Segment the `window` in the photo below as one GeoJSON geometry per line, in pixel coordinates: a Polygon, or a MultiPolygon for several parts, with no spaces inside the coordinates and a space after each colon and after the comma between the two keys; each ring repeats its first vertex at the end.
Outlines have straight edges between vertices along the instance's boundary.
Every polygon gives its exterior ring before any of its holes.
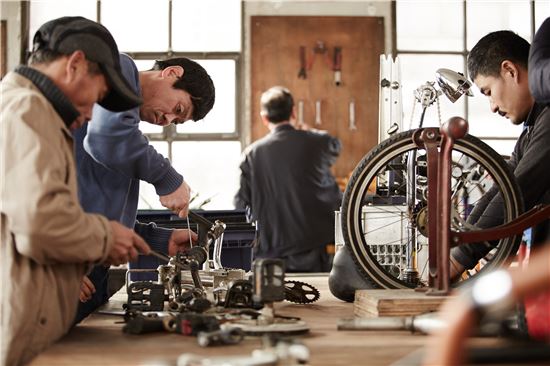
{"type": "Polygon", "coordinates": [[[397,6],[396,22],[397,46],[398,50],[426,50],[449,51],[462,51],[464,18],[455,15],[462,13],[462,2],[456,1],[398,1],[397,6]]]}
{"type": "MultiPolygon", "coordinates": [[[[216,102],[211,112],[201,121],[186,123],[182,125],[162,127],[142,122],[139,127],[159,152],[170,159],[177,170],[182,174],[197,196],[191,207],[195,207],[204,202],[204,209],[233,209],[232,198],[238,187],[238,166],[241,150],[241,135],[237,123],[238,107],[239,73],[242,37],[241,0],[203,0],[199,1],[179,0],[151,0],[129,1],[105,0],[31,0],[30,13],[30,46],[32,46],[32,36],[41,24],[56,17],[79,15],[100,22],[110,30],[118,45],[120,51],[129,54],[135,61],[139,71],[151,69],[155,60],[176,57],[187,57],[203,65],[213,79],[216,89],[216,102]]],[[[153,186],[141,182],[139,208],[162,208],[153,186]]]]}
{"type": "Polygon", "coordinates": [[[212,110],[203,120],[196,123],[187,123],[177,126],[177,133],[184,133],[194,134],[203,133],[213,133],[234,134],[237,132],[235,94],[236,82],[235,78],[237,63],[235,59],[219,59],[215,60],[197,60],[208,72],[214,82],[216,90],[216,99],[215,104],[212,110]]]}
{"type": "Polygon", "coordinates": [[[30,5],[29,49],[32,49],[33,36],[40,26],[46,22],[53,19],[64,16],[81,16],[93,20],[97,20],[97,0],[81,0],[77,1],[71,0],[58,0],[54,2],[54,0],[31,0],[30,5]]]}
{"type": "Polygon", "coordinates": [[[516,0],[508,1],[490,2],[483,0],[469,0],[466,2],[467,34],[467,47],[469,51],[477,42],[480,38],[493,31],[507,29],[512,30],[522,37],[529,41],[531,40],[531,25],[533,21],[530,14],[530,1],[526,0],[516,0]]]}
{"type": "MultiPolygon", "coordinates": [[[[413,91],[421,85],[429,81],[433,82],[435,79],[435,71],[443,67],[454,70],[463,70],[464,66],[464,61],[461,56],[452,54],[421,54],[408,53],[399,55],[401,63],[403,96],[402,104],[404,113],[403,128],[418,128],[420,119],[421,109],[419,103],[414,103],[415,109],[413,119],[411,125],[411,116],[414,102],[413,91]]],[[[451,116],[458,115],[464,115],[464,98],[460,99],[454,104],[444,97],[440,97],[439,102],[442,122],[451,116]]],[[[437,111],[437,106],[431,106],[427,109],[424,121],[423,127],[430,127],[439,126],[439,117],[437,111]]]]}
{"type": "Polygon", "coordinates": [[[191,52],[240,52],[241,48],[241,13],[240,0],[203,0],[199,1],[179,0],[172,0],[173,8],[172,14],[173,40],[173,47],[175,50],[179,49],[191,52]]]}
{"type": "MultiPolygon", "coordinates": [[[[438,68],[448,68],[465,74],[467,53],[480,38],[492,31],[503,29],[512,30],[530,42],[535,31],[550,13],[550,1],[514,0],[489,1],[483,0],[410,1],[399,0],[395,3],[396,9],[396,52],[401,61],[403,94],[404,128],[409,127],[413,102],[413,91],[423,83],[435,80],[435,73],[438,68]]],[[[440,98],[441,119],[444,121],[455,115],[467,117],[471,134],[479,137],[503,155],[510,155],[522,129],[490,111],[488,99],[481,95],[478,89],[474,87],[474,97],[461,99],[454,104],[445,98],[440,98]]],[[[438,125],[437,107],[432,106],[426,111],[425,126],[438,125]]],[[[418,126],[420,111],[417,103],[412,127],[418,126]]]]}
{"type": "Polygon", "coordinates": [[[109,29],[115,39],[120,50],[124,52],[137,52],[141,51],[150,52],[167,52],[169,49],[169,0],[156,0],[122,1],[104,0],[100,2],[101,8],[101,23],[109,29]]]}

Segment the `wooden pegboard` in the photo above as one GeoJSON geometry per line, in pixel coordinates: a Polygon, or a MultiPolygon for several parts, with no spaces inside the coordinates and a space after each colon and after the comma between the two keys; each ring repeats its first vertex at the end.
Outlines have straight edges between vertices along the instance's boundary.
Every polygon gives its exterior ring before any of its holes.
{"type": "Polygon", "coordinates": [[[384,26],[382,17],[262,16],[252,16],[251,21],[251,129],[252,141],[259,139],[269,132],[261,122],[259,115],[259,100],[262,92],[273,85],[282,85],[290,88],[297,106],[299,101],[303,101],[303,111],[304,121],[313,127],[327,130],[342,141],[343,149],[335,167],[335,176],[342,179],[348,176],[360,159],[377,143],[378,129],[378,105],[379,55],[384,53],[384,26]],[[334,82],[334,72],[331,66],[335,46],[342,48],[342,59],[341,86],[336,86],[334,82]],[[300,67],[300,46],[305,46],[307,62],[311,68],[307,70],[307,79],[298,78],[300,67]],[[356,130],[350,130],[349,115],[349,105],[351,101],[355,101],[355,112],[356,130]],[[315,101],[321,101],[321,125],[315,126],[315,101]],[[327,51],[327,56],[313,51],[322,41],[327,51]]]}

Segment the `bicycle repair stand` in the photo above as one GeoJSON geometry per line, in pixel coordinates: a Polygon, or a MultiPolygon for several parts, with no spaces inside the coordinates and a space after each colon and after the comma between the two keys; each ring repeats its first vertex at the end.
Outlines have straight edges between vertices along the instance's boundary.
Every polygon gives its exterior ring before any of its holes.
{"type": "Polygon", "coordinates": [[[380,55],[379,106],[379,130],[378,143],[382,142],[398,131],[402,131],[402,120],[403,116],[402,99],[401,69],[399,56],[396,56],[394,60],[391,55],[380,55]]]}
{"type": "Polygon", "coordinates": [[[413,139],[418,146],[426,149],[428,170],[428,191],[430,196],[437,199],[428,199],[428,211],[429,273],[429,288],[426,294],[438,296],[447,295],[450,289],[450,280],[449,276],[450,264],[450,247],[473,242],[489,241],[514,235],[520,234],[526,229],[550,217],[550,205],[538,205],[510,222],[493,228],[475,231],[451,231],[451,180],[452,150],[455,141],[465,136],[468,131],[468,122],[461,117],[452,117],[439,128],[430,128],[420,129],[413,135],[413,139]],[[438,151],[438,139],[442,140],[438,151]]]}

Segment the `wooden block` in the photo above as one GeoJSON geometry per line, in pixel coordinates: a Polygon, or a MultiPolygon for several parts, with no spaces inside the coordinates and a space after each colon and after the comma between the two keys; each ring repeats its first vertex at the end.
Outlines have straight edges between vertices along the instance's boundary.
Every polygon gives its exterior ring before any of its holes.
{"type": "Polygon", "coordinates": [[[439,307],[449,296],[429,296],[422,292],[418,292],[411,289],[394,289],[374,290],[370,289],[368,290],[359,290],[355,291],[354,311],[355,316],[360,317],[397,316],[410,316],[430,312],[437,311],[439,307]]]}

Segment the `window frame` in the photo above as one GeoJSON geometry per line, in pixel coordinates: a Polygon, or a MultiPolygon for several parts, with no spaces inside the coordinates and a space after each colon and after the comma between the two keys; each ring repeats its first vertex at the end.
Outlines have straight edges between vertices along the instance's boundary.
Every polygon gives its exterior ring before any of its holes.
{"type": "MultiPolygon", "coordinates": [[[[392,2],[392,9],[391,9],[393,21],[392,28],[392,54],[397,56],[402,55],[425,55],[429,54],[461,56],[463,58],[464,68],[462,71],[464,75],[468,75],[467,70],[467,58],[469,51],[467,48],[468,22],[467,12],[468,0],[462,0],[462,15],[463,19],[462,42],[462,51],[449,51],[431,50],[427,49],[423,50],[413,50],[399,49],[397,46],[397,1],[397,0],[392,2]]],[[[534,0],[529,0],[531,28],[530,31],[530,41],[531,43],[535,35],[536,9],[536,5],[534,0]]],[[[494,135],[481,136],[477,135],[475,136],[484,141],[498,140],[503,141],[516,141],[518,137],[503,137],[494,135]]],[[[464,114],[469,119],[469,101],[466,97],[464,105],[464,114]]]]}
{"type": "MultiPolygon", "coordinates": [[[[168,0],[168,50],[163,52],[152,52],[140,51],[128,52],[121,50],[135,60],[149,60],[164,59],[176,57],[186,57],[195,60],[233,60],[235,63],[235,130],[231,133],[178,133],[175,125],[171,124],[163,127],[162,133],[142,133],[151,141],[158,141],[167,142],[168,146],[168,159],[172,161],[172,143],[175,141],[239,141],[243,145],[242,125],[238,121],[238,117],[241,112],[241,102],[239,90],[242,90],[241,71],[241,62],[243,46],[243,2],[240,3],[241,21],[241,29],[240,52],[172,52],[172,15],[173,8],[172,0],[168,0]]],[[[97,0],[97,21],[101,23],[101,0],[97,0]]]]}
{"type": "MultiPolygon", "coordinates": [[[[243,124],[239,122],[239,117],[242,113],[243,97],[241,91],[244,85],[242,79],[242,58],[244,43],[244,4],[240,1],[241,25],[240,51],[232,52],[182,52],[184,51],[173,52],[172,47],[172,0],[168,0],[167,26],[168,28],[168,49],[165,51],[146,52],[148,51],[128,51],[121,49],[118,51],[128,54],[133,60],[153,60],[177,57],[186,57],[195,60],[231,60],[235,62],[235,112],[234,119],[235,127],[234,132],[185,133],[177,132],[176,126],[172,124],[164,127],[161,133],[142,133],[151,141],[159,141],[168,143],[168,159],[172,160],[172,142],[177,141],[239,141],[241,144],[241,151],[244,144],[243,124]]],[[[22,33],[27,36],[22,38],[22,49],[26,51],[26,55],[30,54],[29,44],[28,40],[31,36],[29,27],[30,21],[30,10],[32,3],[23,4],[22,11],[23,16],[22,33]]],[[[102,0],[96,0],[96,21],[101,24],[102,10],[102,0]]]]}
{"type": "Polygon", "coordinates": [[[133,60],[152,60],[179,57],[186,57],[195,60],[231,60],[235,62],[235,114],[234,118],[235,122],[235,131],[230,133],[225,132],[199,133],[180,133],[176,132],[176,126],[172,124],[164,127],[162,133],[143,133],[152,139],[157,140],[163,136],[168,140],[172,141],[183,140],[193,141],[202,140],[208,141],[219,140],[240,140],[241,132],[241,127],[238,121],[238,116],[240,115],[239,90],[242,90],[241,79],[241,57],[240,53],[234,52],[206,52],[202,53],[182,52],[128,52],[122,51],[130,56],[133,60]]]}

